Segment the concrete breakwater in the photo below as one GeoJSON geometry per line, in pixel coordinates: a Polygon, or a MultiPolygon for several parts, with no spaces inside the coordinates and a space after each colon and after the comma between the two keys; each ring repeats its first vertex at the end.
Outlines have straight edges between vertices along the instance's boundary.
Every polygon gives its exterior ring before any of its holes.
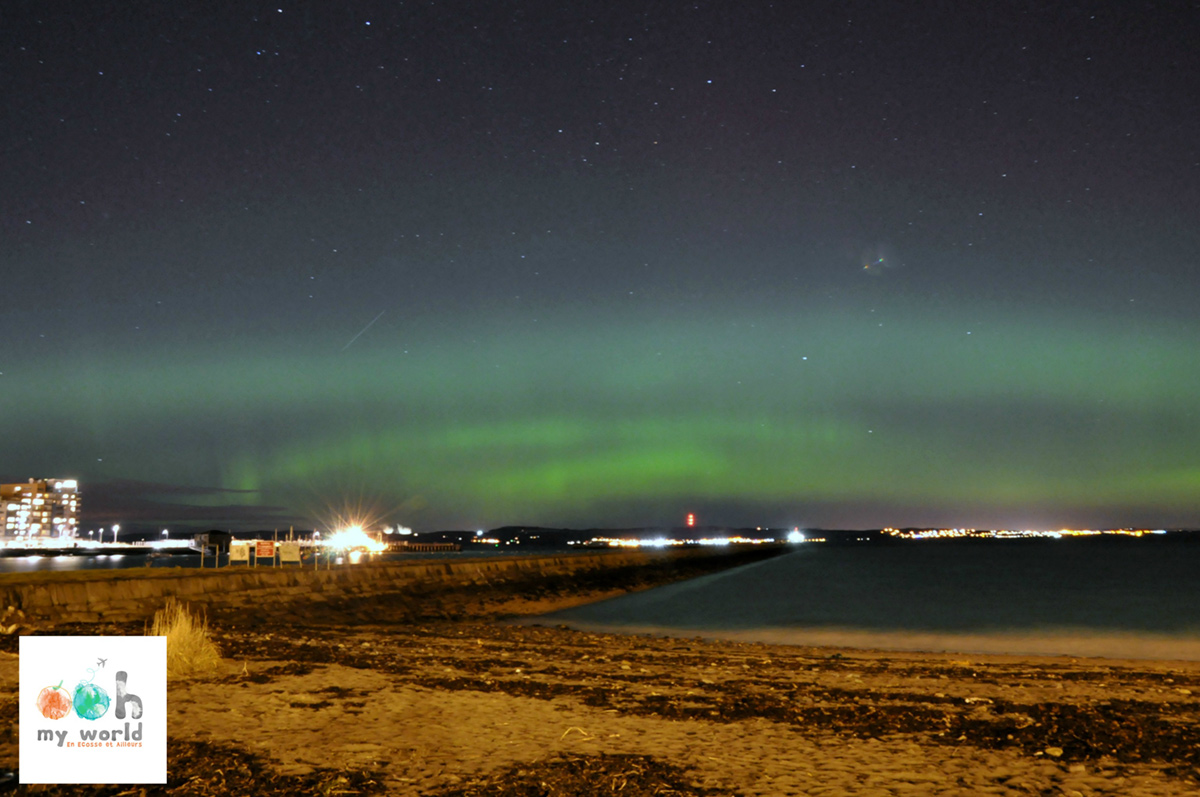
{"type": "Polygon", "coordinates": [[[124,622],[149,619],[170,597],[215,613],[268,611],[299,607],[311,609],[363,603],[362,599],[396,597],[402,602],[461,593],[488,594],[559,592],[577,587],[584,592],[650,586],[727,568],[779,553],[779,548],[756,546],[752,549],[689,549],[650,551],[605,551],[506,557],[427,559],[409,562],[367,563],[320,570],[300,566],[268,568],[228,567],[217,570],[155,569],[0,575],[0,613],[11,607],[24,613],[27,621],[41,625],[69,623],[124,622]]]}

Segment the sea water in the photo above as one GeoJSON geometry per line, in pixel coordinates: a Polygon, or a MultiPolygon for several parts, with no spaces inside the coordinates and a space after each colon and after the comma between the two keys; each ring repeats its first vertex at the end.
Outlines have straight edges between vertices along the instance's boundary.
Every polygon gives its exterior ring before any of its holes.
{"type": "Polygon", "coordinates": [[[718,573],[540,617],[536,622],[563,624],[583,629],[718,638],[788,644],[912,650],[1200,660],[1200,538],[1184,534],[1137,538],[1080,538],[1013,540],[866,542],[845,545],[803,544],[792,553],[718,573]]]}

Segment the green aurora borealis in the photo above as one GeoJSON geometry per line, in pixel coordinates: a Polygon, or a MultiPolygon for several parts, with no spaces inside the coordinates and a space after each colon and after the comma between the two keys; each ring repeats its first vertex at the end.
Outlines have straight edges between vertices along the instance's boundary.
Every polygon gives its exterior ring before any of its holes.
{"type": "Polygon", "coordinates": [[[79,478],[85,527],[309,528],[355,512],[422,530],[526,526],[677,526],[689,511],[703,524],[741,526],[1200,527],[1200,149],[1194,8],[1108,3],[683,3],[294,3],[224,8],[182,0],[144,12],[108,5],[18,3],[0,26],[0,71],[12,83],[0,144],[0,479],[79,478]]]}
{"type": "Polygon", "coordinates": [[[1200,437],[1191,399],[1200,388],[1191,326],[1132,329],[1118,319],[1062,314],[900,312],[893,308],[758,313],[751,324],[731,314],[689,313],[669,320],[596,314],[552,321],[553,337],[520,318],[501,328],[455,324],[454,336],[416,333],[398,350],[396,326],[381,322],[346,351],[277,343],[255,353],[210,360],[160,351],[99,366],[74,361],[23,383],[29,399],[51,393],[55,372],[76,372],[80,389],[48,402],[46,421],[104,454],[93,470],[154,483],[164,472],[237,491],[248,502],[288,505],[313,518],[349,499],[397,523],[471,527],[504,524],[675,523],[688,510],[710,522],[815,525],[963,523],[983,525],[1134,523],[1149,513],[1162,522],[1187,519],[1200,485],[1192,443],[1200,437]]]}

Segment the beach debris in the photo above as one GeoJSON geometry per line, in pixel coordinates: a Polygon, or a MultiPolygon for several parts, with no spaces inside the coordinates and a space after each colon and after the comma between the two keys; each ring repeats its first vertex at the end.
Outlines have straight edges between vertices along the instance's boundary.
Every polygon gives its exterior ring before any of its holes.
{"type": "Polygon", "coordinates": [[[459,784],[428,794],[433,797],[527,797],[534,794],[543,797],[577,797],[581,795],[619,795],[623,797],[666,797],[700,797],[715,793],[697,784],[683,769],[650,756],[629,754],[599,755],[564,755],[544,761],[515,764],[506,770],[485,776],[477,776],[459,784]]]}
{"type": "Polygon", "coordinates": [[[28,628],[24,612],[9,604],[1,617],[0,615],[0,634],[9,635],[20,633],[22,629],[28,628]]]}
{"type": "MultiPolygon", "coordinates": [[[[1149,768],[1194,785],[1200,776],[1200,701],[1180,698],[1178,688],[1200,688],[1194,674],[1170,684],[1156,671],[1129,665],[1116,672],[1086,662],[1047,670],[1033,665],[974,663],[975,672],[953,671],[953,681],[941,680],[946,662],[914,660],[874,662],[864,656],[832,662],[823,651],[772,649],[773,666],[746,676],[740,667],[747,660],[739,649],[719,643],[651,646],[630,637],[588,635],[542,627],[494,626],[476,623],[429,623],[414,629],[395,628],[384,638],[372,636],[372,649],[361,648],[361,632],[328,628],[303,647],[279,633],[269,643],[256,633],[222,629],[221,645],[230,657],[254,660],[265,681],[335,665],[386,673],[401,687],[487,693],[543,701],[576,702],[606,714],[693,721],[697,727],[750,720],[793,727],[805,733],[882,740],[908,735],[915,743],[1005,751],[1064,773],[1069,764],[1085,763],[1094,778],[1116,778],[1130,767],[1149,768]],[[624,660],[635,671],[651,670],[652,677],[633,679],[618,668],[624,660]],[[1100,683],[1113,685],[1099,698],[1087,696],[1100,683]],[[1068,692],[1051,693],[1047,685],[1067,682],[1068,692]],[[1162,698],[1150,697],[1153,686],[1167,686],[1162,698]]],[[[613,762],[604,762],[592,789],[541,789],[531,778],[543,775],[537,764],[521,764],[522,775],[492,771],[496,780],[464,780],[451,792],[431,792],[427,789],[451,787],[446,781],[421,783],[422,793],[446,797],[490,794],[517,795],[515,783],[524,783],[537,795],[606,794],[613,783],[627,783],[620,795],[637,794],[630,779],[613,762]],[[604,771],[621,777],[605,782],[604,771]]],[[[580,755],[606,737],[605,730],[558,724],[562,746],[580,755]]],[[[546,784],[570,783],[567,764],[546,774],[546,784]]],[[[600,766],[594,761],[573,765],[580,768],[600,766]]]]}
{"type": "MultiPolygon", "coordinates": [[[[148,793],[166,793],[176,797],[212,797],[253,794],[258,797],[323,797],[330,795],[372,795],[386,792],[381,775],[372,771],[353,769],[316,769],[305,775],[289,775],[276,772],[268,760],[231,745],[227,746],[200,741],[173,740],[168,747],[168,779],[165,786],[155,787],[148,793]]],[[[103,797],[119,797],[123,795],[145,795],[147,790],[130,790],[128,785],[97,786],[87,787],[87,794],[103,797]]],[[[76,786],[44,786],[37,789],[40,795],[73,795],[82,793],[76,786]]]]}

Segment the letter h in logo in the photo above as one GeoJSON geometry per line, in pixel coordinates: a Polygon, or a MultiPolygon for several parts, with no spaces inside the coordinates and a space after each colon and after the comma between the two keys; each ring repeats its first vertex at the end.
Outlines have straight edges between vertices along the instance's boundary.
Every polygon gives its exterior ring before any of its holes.
{"type": "Polygon", "coordinates": [[[116,693],[115,718],[124,720],[126,703],[131,703],[131,719],[138,719],[142,716],[143,706],[140,696],[128,693],[127,681],[128,677],[126,671],[118,671],[116,675],[116,693]]]}

